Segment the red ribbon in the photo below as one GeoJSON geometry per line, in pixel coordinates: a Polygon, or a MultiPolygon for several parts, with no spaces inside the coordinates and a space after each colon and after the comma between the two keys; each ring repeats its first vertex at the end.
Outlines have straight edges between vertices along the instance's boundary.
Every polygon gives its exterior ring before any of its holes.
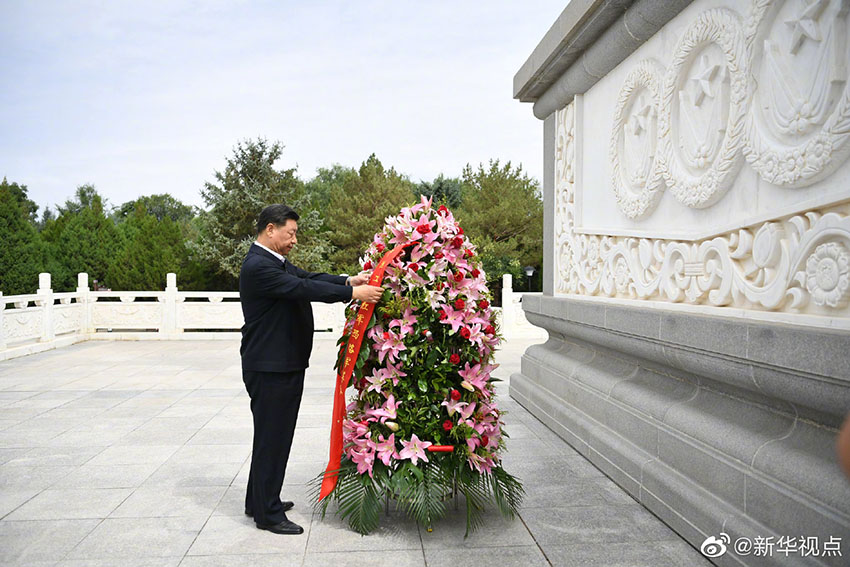
{"type": "MultiPolygon", "coordinates": [[[[354,325],[345,348],[345,359],[337,378],[335,390],[330,442],[330,451],[329,462],[322,482],[319,500],[323,499],[332,492],[336,485],[343,451],[342,424],[345,414],[345,392],[347,388],[359,354],[365,332],[373,313],[376,304],[362,302],[358,310],[354,325]]],[[[384,255],[370,277],[369,284],[377,286],[381,283],[386,267],[396,259],[403,249],[414,243],[410,242],[396,247],[384,255]]]]}

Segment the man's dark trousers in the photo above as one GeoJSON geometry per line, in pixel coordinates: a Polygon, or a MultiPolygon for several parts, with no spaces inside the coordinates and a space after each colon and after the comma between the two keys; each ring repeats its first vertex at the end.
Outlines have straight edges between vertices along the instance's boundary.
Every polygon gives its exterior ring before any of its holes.
{"type": "Polygon", "coordinates": [[[263,525],[275,525],[286,519],[280,496],[296,424],[304,384],[304,370],[281,373],[243,370],[243,379],[251,401],[250,405],[253,416],[254,433],[252,459],[245,503],[246,511],[253,512],[255,523],[263,525]]]}

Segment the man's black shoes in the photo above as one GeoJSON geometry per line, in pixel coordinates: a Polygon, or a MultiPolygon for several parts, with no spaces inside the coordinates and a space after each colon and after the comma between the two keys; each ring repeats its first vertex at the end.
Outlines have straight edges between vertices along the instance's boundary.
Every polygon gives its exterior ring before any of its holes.
{"type": "Polygon", "coordinates": [[[272,525],[267,525],[257,524],[258,529],[269,531],[276,534],[289,535],[295,535],[302,534],[304,531],[302,527],[287,519],[286,519],[279,523],[272,525]]]}
{"type": "MultiPolygon", "coordinates": [[[[282,512],[286,512],[290,510],[294,507],[294,502],[290,501],[282,501],[282,512]]],[[[253,511],[246,508],[245,513],[246,516],[253,517],[253,511]]]]}

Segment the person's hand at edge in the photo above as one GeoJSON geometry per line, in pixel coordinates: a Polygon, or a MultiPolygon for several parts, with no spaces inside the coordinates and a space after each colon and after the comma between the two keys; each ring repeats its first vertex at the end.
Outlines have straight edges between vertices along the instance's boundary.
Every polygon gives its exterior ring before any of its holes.
{"type": "Polygon", "coordinates": [[[383,287],[368,285],[359,285],[352,288],[352,299],[363,301],[367,303],[377,303],[381,298],[383,291],[383,287]]]}
{"type": "Polygon", "coordinates": [[[367,272],[362,272],[355,276],[350,276],[348,279],[348,285],[355,287],[363,285],[368,283],[371,274],[367,272]]]}

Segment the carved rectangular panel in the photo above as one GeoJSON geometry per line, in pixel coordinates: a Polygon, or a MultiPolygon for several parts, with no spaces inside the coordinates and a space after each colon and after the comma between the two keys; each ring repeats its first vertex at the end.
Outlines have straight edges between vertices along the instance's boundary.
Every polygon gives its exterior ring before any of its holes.
{"type": "Polygon", "coordinates": [[[158,329],[162,325],[163,317],[163,304],[156,302],[96,302],[91,305],[91,319],[93,328],[134,329],[158,329]]]}
{"type": "Polygon", "coordinates": [[[240,329],[244,323],[240,302],[201,302],[185,302],[177,303],[177,327],[188,330],[195,329],[240,329]]]}
{"type": "Polygon", "coordinates": [[[13,344],[18,342],[29,341],[40,338],[43,331],[43,308],[26,308],[24,309],[12,309],[4,311],[2,320],[3,324],[2,334],[5,344],[13,344]]]}

